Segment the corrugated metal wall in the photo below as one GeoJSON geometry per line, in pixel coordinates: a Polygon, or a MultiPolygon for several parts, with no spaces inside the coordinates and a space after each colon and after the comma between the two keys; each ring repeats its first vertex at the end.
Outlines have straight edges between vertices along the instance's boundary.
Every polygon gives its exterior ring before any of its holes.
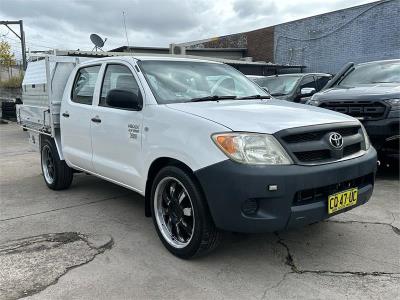
{"type": "Polygon", "coordinates": [[[384,0],[307,18],[260,29],[248,32],[235,34],[206,40],[190,46],[194,48],[203,47],[209,48],[242,47],[247,48],[247,56],[251,56],[255,59],[285,65],[305,65],[308,72],[319,72],[336,73],[345,63],[352,61],[356,63],[384,59],[400,58],[400,0],[384,0]]]}
{"type": "Polygon", "coordinates": [[[274,39],[275,49],[275,62],[279,64],[299,64],[308,66],[306,71],[311,71],[335,73],[347,62],[352,61],[357,63],[376,60],[400,58],[400,0],[395,0],[381,1],[296,21],[275,26],[275,35],[274,39]]]}

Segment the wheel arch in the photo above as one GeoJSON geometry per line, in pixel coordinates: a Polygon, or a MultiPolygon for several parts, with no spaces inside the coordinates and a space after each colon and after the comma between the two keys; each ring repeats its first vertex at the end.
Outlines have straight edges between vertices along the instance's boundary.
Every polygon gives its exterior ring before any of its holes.
{"type": "MultiPolygon", "coordinates": [[[[149,169],[146,182],[145,189],[145,217],[151,217],[151,207],[150,202],[152,185],[156,175],[161,169],[167,166],[175,166],[187,172],[198,185],[200,188],[202,194],[204,195],[201,185],[194,172],[188,165],[181,161],[174,158],[168,157],[159,157],[152,162],[149,169]]],[[[206,204],[208,207],[207,199],[206,204]]]]}
{"type": "Polygon", "coordinates": [[[43,141],[48,140],[54,142],[55,146],[56,146],[57,152],[59,156],[60,160],[65,160],[63,154],[61,144],[61,139],[60,134],[56,134],[55,137],[43,134],[40,134],[39,137],[39,151],[41,151],[41,149],[43,141]]]}

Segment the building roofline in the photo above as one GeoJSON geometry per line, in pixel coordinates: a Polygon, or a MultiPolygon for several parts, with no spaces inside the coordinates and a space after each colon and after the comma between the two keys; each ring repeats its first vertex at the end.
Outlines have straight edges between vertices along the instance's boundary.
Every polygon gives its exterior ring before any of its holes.
{"type": "Polygon", "coordinates": [[[124,45],[110,50],[107,52],[118,52],[118,50],[129,49],[135,49],[152,50],[169,50],[169,48],[165,47],[160,47],[142,46],[126,46],[124,45]]]}
{"type": "MultiPolygon", "coordinates": [[[[160,47],[140,46],[120,46],[120,47],[109,50],[109,52],[119,52],[126,49],[135,51],[136,50],[164,50],[169,51],[169,47],[160,47]]],[[[229,52],[246,52],[248,48],[189,48],[191,49],[187,49],[187,51],[197,51],[202,52],[213,51],[224,52],[222,51],[229,52]]]]}
{"type": "Polygon", "coordinates": [[[189,48],[185,50],[188,51],[219,51],[224,52],[222,51],[231,52],[246,52],[247,50],[247,48],[189,48]]]}

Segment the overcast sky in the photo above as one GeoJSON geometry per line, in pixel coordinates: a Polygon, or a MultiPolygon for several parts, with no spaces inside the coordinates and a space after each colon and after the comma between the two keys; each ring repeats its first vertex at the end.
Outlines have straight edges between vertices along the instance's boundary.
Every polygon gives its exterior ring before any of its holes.
{"type": "MultiPolygon", "coordinates": [[[[171,43],[184,42],[251,30],[301,18],[370,2],[372,0],[305,0],[301,1],[281,0],[141,0],[0,0],[0,20],[23,20],[25,28],[27,47],[32,50],[41,50],[49,48],[91,50],[92,45],[89,39],[90,33],[96,33],[107,40],[104,49],[108,50],[127,44],[123,27],[123,21],[122,12],[125,11],[129,44],[135,46],[162,46],[166,47],[171,43]]],[[[16,55],[21,56],[17,38],[4,26],[0,26],[0,40],[4,39],[11,43],[16,55]]]]}

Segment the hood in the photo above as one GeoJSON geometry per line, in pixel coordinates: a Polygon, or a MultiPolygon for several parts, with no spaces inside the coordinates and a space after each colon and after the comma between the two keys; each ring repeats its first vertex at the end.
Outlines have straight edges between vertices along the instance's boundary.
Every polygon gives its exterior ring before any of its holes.
{"type": "Polygon", "coordinates": [[[271,134],[281,130],[289,128],[340,122],[358,122],[352,117],[332,111],[312,106],[300,104],[279,100],[240,100],[226,101],[214,102],[200,102],[194,103],[188,102],[184,103],[168,104],[167,107],[201,117],[222,125],[234,131],[240,131],[266,133],[271,134]]]}
{"type": "Polygon", "coordinates": [[[396,98],[400,98],[400,84],[388,83],[380,84],[368,85],[353,87],[349,87],[335,86],[326,90],[320,92],[314,95],[313,99],[322,101],[327,100],[382,100],[396,98]]]}
{"type": "Polygon", "coordinates": [[[291,95],[289,94],[285,95],[279,96],[271,96],[275,99],[284,100],[289,100],[291,99],[291,95]]]}

